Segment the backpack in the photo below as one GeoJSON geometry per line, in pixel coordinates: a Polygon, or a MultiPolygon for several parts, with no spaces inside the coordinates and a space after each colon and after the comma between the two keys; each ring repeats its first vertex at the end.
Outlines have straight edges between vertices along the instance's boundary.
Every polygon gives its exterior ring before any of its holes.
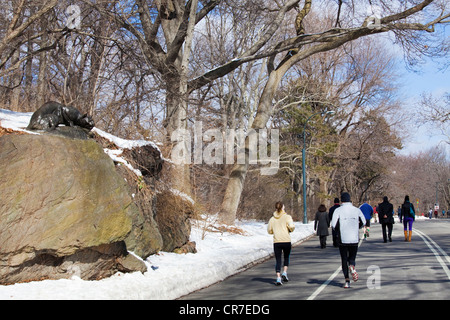
{"type": "Polygon", "coordinates": [[[414,221],[415,219],[415,212],[413,207],[411,203],[409,202],[405,202],[402,207],[402,211],[404,212],[404,218],[409,217],[413,218],[414,221]],[[404,211],[403,209],[404,207],[404,211]]]}

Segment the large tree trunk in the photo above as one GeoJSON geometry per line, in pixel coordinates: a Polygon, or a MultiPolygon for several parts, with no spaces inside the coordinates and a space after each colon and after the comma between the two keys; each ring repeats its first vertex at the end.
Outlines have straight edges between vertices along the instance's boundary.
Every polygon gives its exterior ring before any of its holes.
{"type": "MultiPolygon", "coordinates": [[[[236,218],[236,214],[240,200],[248,168],[249,158],[249,138],[246,136],[245,147],[245,164],[235,164],[232,169],[221,208],[220,215],[221,222],[227,224],[234,224],[236,218]]],[[[280,68],[271,72],[267,83],[264,89],[258,106],[258,110],[252,124],[252,129],[258,130],[265,128],[273,110],[273,106],[272,102],[276,91],[281,80],[287,69],[285,65],[280,68]]]]}
{"type": "MultiPolygon", "coordinates": [[[[37,82],[37,88],[36,99],[34,109],[38,108],[46,102],[47,98],[47,51],[42,51],[39,55],[39,70],[37,82]]],[[[48,37],[48,33],[44,32],[41,38],[41,48],[47,47],[48,37]]],[[[41,19],[41,24],[43,27],[45,23],[44,19],[41,19]]]]}
{"type": "MultiPolygon", "coordinates": [[[[188,90],[188,69],[191,52],[191,46],[193,37],[193,33],[195,25],[195,19],[198,0],[193,0],[191,5],[184,47],[179,53],[179,67],[176,75],[170,76],[166,79],[167,87],[167,112],[166,119],[168,120],[167,125],[167,131],[170,139],[173,143],[173,134],[177,134],[180,139],[177,143],[177,148],[171,152],[180,152],[184,155],[184,160],[171,166],[170,173],[171,181],[174,188],[188,195],[191,195],[190,176],[190,164],[191,160],[190,153],[190,136],[187,132],[187,117],[188,99],[189,95],[188,90]],[[176,133],[183,133],[181,136],[176,133]]],[[[169,36],[172,39],[176,32],[169,36]]],[[[174,155],[172,153],[172,160],[174,155]]]]}
{"type": "MultiPolygon", "coordinates": [[[[11,91],[10,102],[10,106],[13,111],[20,111],[19,105],[20,97],[21,86],[22,76],[22,72],[20,69],[16,69],[14,73],[11,76],[10,85],[11,91]]],[[[14,64],[18,62],[20,58],[19,56],[20,54],[19,50],[16,50],[13,55],[12,59],[12,63],[14,64]]]]}
{"type": "Polygon", "coordinates": [[[190,171],[189,167],[190,161],[190,147],[189,145],[191,140],[187,130],[187,114],[186,110],[187,106],[187,101],[183,101],[184,96],[179,93],[181,92],[179,76],[174,75],[173,80],[168,80],[166,102],[166,126],[168,143],[171,147],[170,159],[174,162],[169,167],[169,176],[170,182],[173,188],[189,195],[191,194],[190,181],[190,171]]]}

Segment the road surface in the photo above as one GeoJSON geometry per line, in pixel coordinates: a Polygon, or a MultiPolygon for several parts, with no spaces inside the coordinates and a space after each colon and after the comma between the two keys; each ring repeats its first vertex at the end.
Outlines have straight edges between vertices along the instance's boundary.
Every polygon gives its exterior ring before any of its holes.
{"type": "Polygon", "coordinates": [[[343,289],[344,280],[340,265],[339,250],[331,245],[331,236],[327,239],[328,248],[320,249],[318,237],[314,237],[293,249],[288,274],[290,281],[282,286],[275,286],[274,258],[212,286],[183,297],[182,300],[280,300],[335,300],[358,299],[408,300],[415,299],[430,300],[428,299],[450,300],[450,220],[440,219],[415,221],[413,228],[412,242],[404,242],[403,225],[399,223],[395,224],[391,243],[382,243],[381,226],[377,223],[372,223],[369,240],[362,242],[359,248],[356,263],[359,280],[351,283],[351,288],[343,289]]]}

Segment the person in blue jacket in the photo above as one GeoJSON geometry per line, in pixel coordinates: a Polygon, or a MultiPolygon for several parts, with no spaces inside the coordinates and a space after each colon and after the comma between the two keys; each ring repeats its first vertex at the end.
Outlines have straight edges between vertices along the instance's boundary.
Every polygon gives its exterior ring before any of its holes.
{"type": "Polygon", "coordinates": [[[359,208],[363,213],[364,216],[366,220],[366,224],[364,226],[364,240],[365,240],[369,237],[370,225],[370,220],[372,219],[373,213],[373,207],[366,203],[363,203],[359,208]]]}

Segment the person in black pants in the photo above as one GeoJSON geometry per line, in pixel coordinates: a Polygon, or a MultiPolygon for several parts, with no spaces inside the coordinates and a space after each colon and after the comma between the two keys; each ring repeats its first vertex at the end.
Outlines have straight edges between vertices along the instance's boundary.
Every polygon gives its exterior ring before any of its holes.
{"type": "Polygon", "coordinates": [[[325,205],[321,204],[319,207],[315,217],[314,229],[319,237],[320,242],[320,246],[322,249],[326,248],[326,240],[328,235],[329,235],[328,231],[329,225],[330,227],[330,222],[328,212],[327,214],[325,205]]]}
{"type": "MultiPolygon", "coordinates": [[[[335,198],[334,200],[334,204],[329,210],[329,221],[331,222],[333,218],[333,214],[336,208],[340,207],[339,198],[335,198]]],[[[339,245],[337,241],[337,236],[336,232],[334,228],[332,228],[332,235],[333,245],[334,247],[338,247],[339,245]]]]}
{"type": "Polygon", "coordinates": [[[342,269],[345,279],[345,283],[344,288],[350,288],[350,283],[349,272],[352,276],[354,282],[358,280],[358,274],[356,271],[356,257],[358,249],[359,237],[359,228],[363,226],[366,222],[365,218],[362,212],[359,208],[353,206],[351,202],[350,195],[345,191],[341,196],[342,205],[334,211],[333,218],[331,224],[336,230],[338,238],[340,255],[341,255],[342,269]]]}
{"type": "Polygon", "coordinates": [[[295,227],[292,217],[284,211],[284,206],[282,202],[277,202],[275,205],[276,210],[269,221],[267,230],[269,234],[273,234],[274,246],[274,250],[276,262],[275,269],[277,276],[276,285],[282,285],[282,283],[288,281],[287,272],[291,250],[291,240],[290,233],[294,231],[295,227]],[[283,252],[284,254],[284,262],[283,273],[281,273],[281,257],[283,252]]]}
{"type": "Polygon", "coordinates": [[[388,201],[388,197],[384,195],[383,202],[378,205],[378,211],[379,215],[380,223],[382,226],[382,231],[384,243],[386,243],[389,238],[389,242],[392,242],[392,233],[394,221],[393,212],[393,205],[388,201]],[[387,234],[386,229],[386,227],[388,232],[387,234]]]}

